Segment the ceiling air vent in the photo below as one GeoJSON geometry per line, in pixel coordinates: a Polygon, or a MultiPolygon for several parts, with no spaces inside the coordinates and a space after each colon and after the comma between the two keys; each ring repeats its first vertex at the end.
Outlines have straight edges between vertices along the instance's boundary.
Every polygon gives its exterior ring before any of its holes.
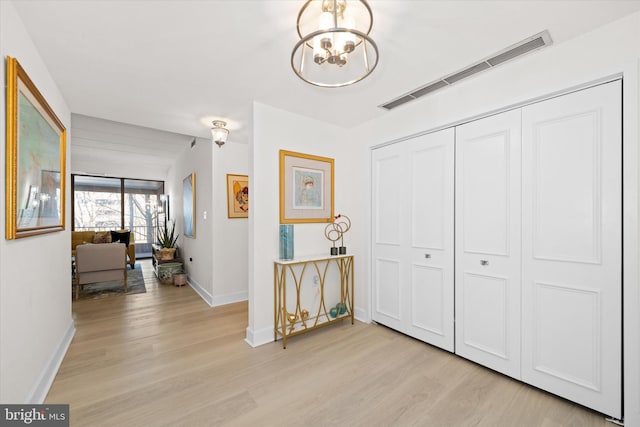
{"type": "Polygon", "coordinates": [[[477,73],[485,70],[491,67],[487,62],[480,62],[452,75],[448,76],[442,79],[449,84],[453,84],[454,83],[477,73]]]}
{"type": "Polygon", "coordinates": [[[431,82],[393,100],[379,106],[380,107],[389,110],[450,85],[471,76],[525,54],[546,46],[552,44],[552,40],[548,31],[546,30],[519,42],[509,47],[467,67],[431,82]]]}
{"type": "Polygon", "coordinates": [[[409,95],[414,96],[412,97],[417,98],[423,96],[429,93],[437,90],[448,85],[446,81],[440,80],[439,80],[435,82],[423,87],[416,90],[409,95]]]}
{"type": "Polygon", "coordinates": [[[387,109],[390,110],[396,107],[413,100],[415,99],[413,96],[409,95],[405,95],[405,96],[389,102],[386,104],[382,105],[382,107],[387,109]]]}
{"type": "Polygon", "coordinates": [[[548,32],[545,32],[547,36],[546,41],[543,36],[536,37],[526,42],[510,48],[503,52],[493,56],[493,57],[486,60],[492,67],[502,63],[547,45],[551,44],[551,40],[548,36],[548,32]]]}

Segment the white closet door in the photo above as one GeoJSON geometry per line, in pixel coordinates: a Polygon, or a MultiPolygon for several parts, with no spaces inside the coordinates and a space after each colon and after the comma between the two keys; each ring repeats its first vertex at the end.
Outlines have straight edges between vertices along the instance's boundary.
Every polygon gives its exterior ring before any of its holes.
{"type": "Polygon", "coordinates": [[[452,351],[454,346],[454,271],[453,267],[454,255],[454,129],[446,130],[422,136],[400,143],[374,150],[372,154],[373,220],[373,320],[433,345],[452,351]]]}
{"type": "Polygon", "coordinates": [[[621,82],[614,82],[528,106],[523,109],[523,308],[522,376],[524,381],[614,417],[621,418],[621,161],[621,82]]]}
{"type": "Polygon", "coordinates": [[[456,287],[455,291],[456,329],[456,353],[471,360],[515,378],[520,378],[520,275],[521,179],[520,172],[521,117],[520,110],[514,110],[456,127],[456,287]]]}
{"type": "Polygon", "coordinates": [[[407,218],[411,225],[407,238],[409,250],[409,289],[406,325],[405,333],[426,342],[450,351],[454,350],[454,130],[450,128],[445,130],[415,138],[407,142],[410,196],[408,197],[409,207],[407,218]]]}
{"type": "Polygon", "coordinates": [[[403,265],[406,256],[402,245],[404,224],[402,218],[406,216],[406,198],[410,196],[407,186],[408,174],[404,164],[405,156],[403,152],[404,148],[403,144],[394,144],[374,150],[372,154],[372,220],[373,228],[372,232],[373,242],[372,260],[373,292],[372,299],[373,305],[372,316],[373,320],[395,329],[402,331],[403,327],[402,321],[404,300],[403,283],[407,280],[405,269],[403,265]]]}

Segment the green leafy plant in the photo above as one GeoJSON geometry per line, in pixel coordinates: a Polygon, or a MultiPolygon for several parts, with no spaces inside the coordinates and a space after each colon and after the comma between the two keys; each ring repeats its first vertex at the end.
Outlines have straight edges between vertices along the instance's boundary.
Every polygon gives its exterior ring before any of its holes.
{"type": "Polygon", "coordinates": [[[176,247],[176,243],[179,235],[175,235],[175,221],[169,221],[171,224],[169,228],[168,222],[165,222],[164,227],[158,226],[158,237],[157,244],[164,248],[172,248],[176,247]]]}

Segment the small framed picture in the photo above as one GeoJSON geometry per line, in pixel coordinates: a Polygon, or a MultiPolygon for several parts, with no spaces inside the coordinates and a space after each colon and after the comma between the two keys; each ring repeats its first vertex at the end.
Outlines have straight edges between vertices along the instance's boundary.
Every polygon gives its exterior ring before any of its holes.
{"type": "Polygon", "coordinates": [[[280,154],[280,223],[299,223],[332,222],[334,209],[334,173],[333,169],[334,159],[282,150],[280,154]]]}
{"type": "Polygon", "coordinates": [[[249,208],[249,183],[248,176],[246,175],[227,174],[227,190],[228,218],[232,219],[235,218],[248,218],[249,208]]]}

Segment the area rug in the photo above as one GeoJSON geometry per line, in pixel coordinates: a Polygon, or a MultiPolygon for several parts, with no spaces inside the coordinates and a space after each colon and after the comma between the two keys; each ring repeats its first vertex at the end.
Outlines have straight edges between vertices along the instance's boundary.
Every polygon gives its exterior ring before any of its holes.
{"type": "MultiPolygon", "coordinates": [[[[80,290],[79,299],[92,299],[125,294],[123,282],[122,280],[116,280],[83,285],[80,290]]],[[[128,290],[126,294],[132,294],[145,293],[146,289],[144,279],[140,265],[136,263],[133,270],[127,267],[127,278],[128,290]]],[[[75,298],[75,283],[72,284],[72,297],[75,298]]]]}

